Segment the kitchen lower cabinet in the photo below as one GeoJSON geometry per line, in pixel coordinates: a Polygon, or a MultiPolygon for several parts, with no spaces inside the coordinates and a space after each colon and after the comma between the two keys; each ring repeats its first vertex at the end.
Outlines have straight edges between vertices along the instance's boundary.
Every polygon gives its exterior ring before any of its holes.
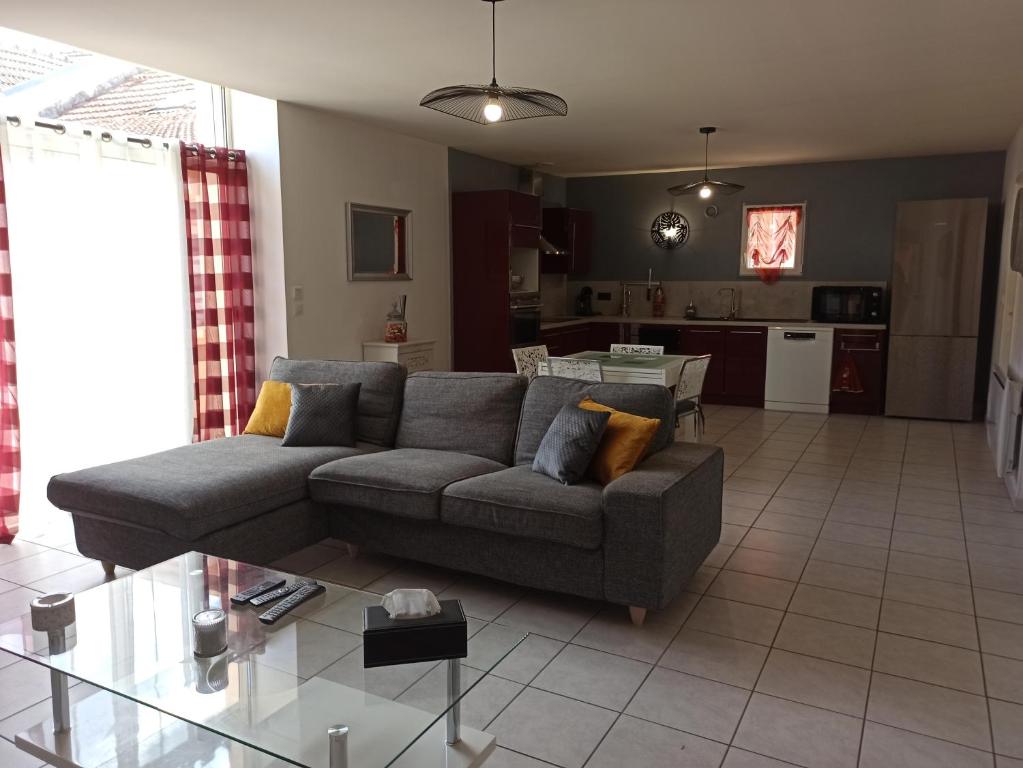
{"type": "Polygon", "coordinates": [[[706,403],[763,407],[766,367],[767,331],[765,327],[725,326],[684,326],[679,329],[679,353],[687,355],[712,355],[703,390],[703,399],[706,403]]]}
{"type": "Polygon", "coordinates": [[[618,323],[594,322],[589,324],[589,345],[588,349],[599,351],[609,351],[612,344],[620,343],[622,340],[622,325],[618,323]]]}
{"type": "Polygon", "coordinates": [[[539,343],[547,346],[549,356],[554,357],[565,356],[590,349],[590,328],[589,324],[544,330],[540,331],[539,343]]]}
{"type": "Polygon", "coordinates": [[[678,330],[679,342],[679,353],[686,355],[712,355],[703,386],[703,401],[710,403],[725,403],[725,335],[724,328],[717,326],[684,326],[678,330]]]}
{"type": "Polygon", "coordinates": [[[835,328],[832,360],[832,389],[829,408],[831,413],[879,415],[884,411],[886,345],[886,335],[885,331],[857,330],[842,330],[835,328]],[[854,385],[856,378],[862,391],[836,391],[835,387],[840,385],[844,372],[849,378],[851,369],[854,385]]]}

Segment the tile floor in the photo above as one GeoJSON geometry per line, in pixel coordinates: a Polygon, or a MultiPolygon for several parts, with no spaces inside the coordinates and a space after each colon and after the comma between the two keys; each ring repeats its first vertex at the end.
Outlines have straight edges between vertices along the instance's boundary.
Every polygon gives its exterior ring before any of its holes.
{"type": "MultiPolygon", "coordinates": [[[[470,615],[497,623],[472,638],[470,652],[484,657],[502,626],[533,633],[496,671],[494,678],[467,708],[471,722],[496,734],[501,745],[488,768],[683,766],[746,768],[777,766],[1022,767],[1023,763],[1023,513],[1011,512],[1002,484],[993,476],[982,425],[803,415],[709,406],[706,439],[725,448],[725,504],[721,542],[673,606],[651,615],[643,628],[631,627],[624,609],[520,588],[373,555],[350,558],[336,541],[314,545],[280,562],[283,568],[380,592],[411,583],[463,601],[470,615]]],[[[76,554],[67,518],[50,514],[33,522],[31,512],[17,544],[0,548],[0,620],[21,612],[33,593],[61,588],[84,589],[103,580],[100,567],[76,554]]],[[[44,672],[0,654],[0,766],[36,766],[8,741],[20,713],[48,697],[44,672]]]]}

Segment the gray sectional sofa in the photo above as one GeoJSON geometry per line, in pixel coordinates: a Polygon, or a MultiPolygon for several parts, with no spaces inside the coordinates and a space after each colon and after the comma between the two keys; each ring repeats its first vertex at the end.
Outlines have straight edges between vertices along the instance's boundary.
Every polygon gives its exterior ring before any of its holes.
{"type": "Polygon", "coordinates": [[[72,513],[78,550],[105,563],[141,568],[190,550],[264,564],[331,535],[369,550],[488,576],[529,587],[559,591],[630,606],[634,621],[642,622],[646,609],[663,608],[675,597],[718,541],[720,533],[723,457],[718,447],[673,442],[674,403],[667,389],[650,385],[597,384],[545,376],[530,383],[514,374],[423,372],[406,377],[403,367],[388,363],[277,360],[270,378],[293,383],[361,383],[357,425],[356,447],[282,447],[278,438],[246,435],[187,446],[141,458],[54,476],[47,491],[51,503],[72,513]],[[541,439],[560,408],[585,396],[622,410],[662,420],[645,460],[634,470],[604,487],[589,481],[568,487],[529,468],[541,439]]]}

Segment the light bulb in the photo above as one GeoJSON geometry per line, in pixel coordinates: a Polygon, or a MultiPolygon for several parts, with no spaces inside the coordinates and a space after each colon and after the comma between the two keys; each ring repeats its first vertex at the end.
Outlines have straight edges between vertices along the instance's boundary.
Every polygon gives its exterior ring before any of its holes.
{"type": "Polygon", "coordinates": [[[699,194],[700,198],[706,199],[710,198],[712,194],[712,188],[708,185],[702,185],[699,190],[699,194]]]}
{"type": "Polygon", "coordinates": [[[485,119],[489,122],[495,122],[500,120],[503,115],[503,109],[500,103],[496,97],[490,96],[484,108],[483,112],[485,119]]]}
{"type": "Polygon", "coordinates": [[[662,230],[662,236],[666,239],[675,239],[678,234],[678,227],[670,227],[662,230]]]}

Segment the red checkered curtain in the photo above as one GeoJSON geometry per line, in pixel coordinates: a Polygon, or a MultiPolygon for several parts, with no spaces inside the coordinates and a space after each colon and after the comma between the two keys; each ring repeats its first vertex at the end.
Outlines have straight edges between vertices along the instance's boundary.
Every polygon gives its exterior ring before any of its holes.
{"type": "Polygon", "coordinates": [[[195,390],[194,442],[242,433],[256,398],[252,257],[246,157],[243,151],[183,144],[181,150],[188,250],[195,390]]]}
{"type": "Polygon", "coordinates": [[[18,517],[20,497],[20,439],[16,368],[13,306],[5,191],[2,160],[0,158],[0,543],[8,544],[12,542],[18,530],[18,517]]]}

